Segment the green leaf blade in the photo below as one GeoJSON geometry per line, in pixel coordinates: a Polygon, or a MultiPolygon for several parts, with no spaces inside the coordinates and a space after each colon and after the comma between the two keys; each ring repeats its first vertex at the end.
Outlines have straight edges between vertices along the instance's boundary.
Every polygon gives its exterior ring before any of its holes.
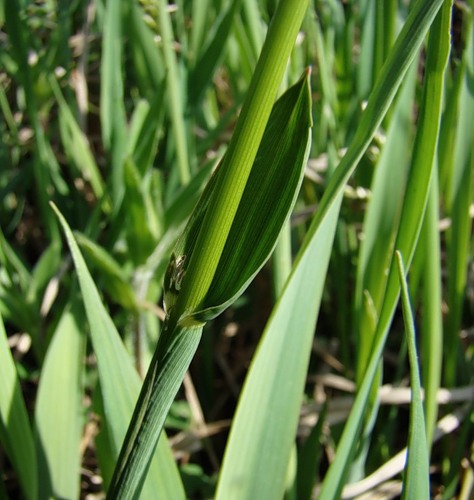
{"type": "Polygon", "coordinates": [[[311,235],[305,251],[301,253],[277,305],[268,323],[247,377],[236,414],[234,418],[218,486],[216,498],[220,500],[235,499],[266,499],[283,498],[286,470],[296,430],[316,320],[318,313],[341,200],[340,194],[317,232],[311,235]]]}
{"type": "Polygon", "coordinates": [[[2,389],[0,393],[0,440],[19,478],[21,486],[25,496],[28,500],[35,500],[38,496],[38,484],[35,445],[24,400],[22,395],[14,362],[10,351],[2,318],[0,316],[0,379],[2,383],[2,389]]]}
{"type": "Polygon", "coordinates": [[[406,279],[403,259],[400,253],[396,252],[400,283],[402,304],[410,364],[411,386],[412,399],[410,409],[409,437],[407,459],[406,474],[404,480],[402,499],[421,498],[430,498],[429,477],[429,449],[427,444],[425,423],[421,393],[421,387],[415,340],[415,328],[406,279]]]}
{"type": "Polygon", "coordinates": [[[86,345],[86,336],[80,329],[80,316],[76,307],[72,310],[66,310],[62,316],[47,352],[41,375],[35,411],[38,462],[40,482],[40,498],[78,498],[80,489],[80,476],[81,458],[79,453],[82,434],[83,414],[82,404],[84,367],[83,362],[86,345]]]}
{"type": "Polygon", "coordinates": [[[215,195],[211,197],[210,204],[203,221],[203,229],[198,236],[195,250],[192,257],[175,312],[178,319],[182,316],[191,315],[202,303],[211,284],[249,176],[287,63],[308,4],[307,0],[284,0],[279,3],[271,24],[262,52],[234,133],[222,165],[225,175],[218,176],[215,195]]]}
{"type": "MultiPolygon", "coordinates": [[[[104,407],[111,438],[114,455],[118,457],[140,389],[141,383],[140,379],[113,323],[102,304],[98,291],[87,268],[70,228],[62,215],[53,205],[67,238],[76,267],[87,316],[90,324],[92,341],[99,368],[99,378],[103,394],[104,407]]],[[[165,497],[181,499],[185,497],[182,485],[166,436],[162,434],[156,453],[151,465],[149,477],[145,483],[143,492],[144,498],[154,498],[157,489],[162,492],[165,497]]]]}
{"type": "MultiPolygon", "coordinates": [[[[311,101],[308,72],[276,102],[271,115],[234,219],[229,231],[225,245],[209,290],[200,306],[190,313],[190,320],[198,322],[204,322],[217,316],[239,296],[268,259],[278,239],[279,234],[293,207],[302,181],[310,144],[311,116],[311,101]]],[[[198,235],[219,181],[218,176],[224,174],[220,169],[213,177],[197,207],[194,216],[174,250],[175,258],[184,259],[183,275],[195,249],[198,235]]],[[[169,279],[165,283],[165,293],[173,285],[169,279]]],[[[185,316],[182,320],[184,324],[188,320],[185,316]]],[[[169,269],[168,274],[174,271],[169,269]]]]}

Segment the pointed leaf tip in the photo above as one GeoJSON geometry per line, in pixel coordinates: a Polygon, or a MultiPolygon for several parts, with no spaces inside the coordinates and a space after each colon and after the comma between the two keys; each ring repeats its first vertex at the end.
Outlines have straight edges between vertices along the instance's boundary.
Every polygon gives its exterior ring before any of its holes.
{"type": "MultiPolygon", "coordinates": [[[[217,316],[241,295],[272,253],[282,227],[292,211],[301,184],[310,147],[312,119],[311,114],[310,69],[308,68],[299,81],[285,92],[275,103],[255,160],[210,287],[200,305],[194,310],[187,311],[180,319],[181,324],[186,325],[205,322],[217,316]]],[[[165,305],[168,312],[177,300],[196,242],[210,199],[214,194],[217,176],[226,174],[219,168],[211,178],[182,236],[175,247],[165,278],[165,305]]]]}

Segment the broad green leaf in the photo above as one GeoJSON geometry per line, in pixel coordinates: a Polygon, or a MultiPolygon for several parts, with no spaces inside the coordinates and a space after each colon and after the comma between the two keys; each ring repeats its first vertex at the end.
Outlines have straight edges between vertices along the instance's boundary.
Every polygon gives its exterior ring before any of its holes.
{"type": "MultiPolygon", "coordinates": [[[[248,97],[240,116],[237,127],[220,170],[213,177],[203,195],[201,207],[210,204],[204,214],[198,209],[195,220],[203,219],[201,227],[190,223],[191,231],[195,234],[199,231],[190,261],[187,267],[183,291],[180,292],[186,258],[182,255],[173,255],[165,280],[168,306],[168,315],[152,361],[117,465],[109,494],[109,498],[130,497],[140,491],[142,481],[169,407],[200,340],[203,322],[195,320],[192,316],[197,307],[203,305],[213,307],[219,304],[204,304],[204,298],[210,288],[244,192],[270,113],[276,91],[307,6],[306,2],[282,0],[274,17],[248,97]],[[187,325],[181,318],[189,320],[187,325]],[[172,303],[177,296],[178,303],[172,303]]],[[[271,192],[272,197],[289,197],[290,203],[286,202],[286,209],[290,211],[296,192],[287,193],[284,185],[285,193],[271,192]]],[[[293,150],[300,162],[305,162],[308,139],[307,135],[301,145],[304,151],[293,150]]],[[[253,220],[246,220],[244,244],[250,244],[248,226],[252,226],[253,220]]],[[[266,244],[273,248],[280,231],[281,225],[266,244]]],[[[298,98],[292,103],[297,111],[301,104],[298,98]]],[[[292,167],[300,174],[303,165],[297,164],[292,167]]],[[[299,113],[290,113],[288,120],[295,120],[299,113]]],[[[293,147],[292,137],[288,137],[286,147],[293,147]]],[[[222,298],[229,301],[236,290],[231,290],[228,296],[222,298]]],[[[261,168],[271,168],[271,164],[261,163],[261,168]]],[[[289,213],[285,213],[280,221],[282,225],[289,213]]],[[[305,88],[304,77],[298,87],[305,88]]],[[[291,187],[298,188],[298,182],[291,187]]]]}
{"type": "Polygon", "coordinates": [[[308,2],[299,0],[281,0],[271,23],[266,40],[235,130],[222,164],[222,175],[217,175],[215,190],[209,201],[209,206],[205,213],[192,255],[186,269],[186,275],[173,315],[178,320],[190,316],[201,307],[213,307],[218,304],[205,304],[205,298],[214,278],[223,251],[251,171],[273,106],[277,91],[283,77],[286,65],[307,7],[308,2]]]}
{"type": "Polygon", "coordinates": [[[282,498],[285,486],[285,477],[291,450],[295,437],[316,322],[323,290],[342,197],[340,195],[315,233],[311,233],[304,252],[300,253],[280,298],[276,305],[268,322],[247,376],[234,418],[224,458],[216,496],[217,500],[240,499],[269,499],[282,498]]]}
{"type": "Polygon", "coordinates": [[[410,409],[410,415],[407,462],[402,495],[402,499],[429,498],[430,494],[429,477],[429,449],[426,438],[426,432],[421,393],[421,387],[415,339],[415,328],[406,279],[402,254],[396,252],[401,288],[401,297],[410,364],[411,386],[412,399],[410,409]]]}
{"type": "Polygon", "coordinates": [[[72,309],[66,309],[59,322],[46,354],[40,377],[35,409],[36,438],[39,476],[39,499],[58,498],[78,498],[80,489],[80,477],[81,457],[79,452],[82,434],[84,411],[82,404],[83,393],[84,361],[86,342],[86,334],[80,327],[82,310],[75,304],[72,309]]]}
{"type": "Polygon", "coordinates": [[[14,362],[10,350],[2,318],[0,316],[0,378],[3,388],[0,392],[0,441],[18,476],[23,493],[28,500],[34,500],[38,498],[38,484],[36,454],[34,441],[14,362]]]}
{"type": "MultiPolygon", "coordinates": [[[[98,365],[99,377],[104,403],[105,414],[109,417],[106,422],[112,442],[114,453],[117,457],[125,435],[141,385],[139,377],[112,321],[102,304],[101,299],[70,229],[65,220],[58,210],[53,206],[64,230],[76,267],[87,317],[89,323],[92,342],[98,365]]],[[[148,478],[144,485],[143,498],[156,498],[156,492],[160,491],[164,498],[184,498],[181,481],[164,433],[159,442],[157,451],[152,461],[148,478]]]]}
{"type": "MultiPolygon", "coordinates": [[[[295,202],[303,176],[309,148],[311,123],[309,82],[307,73],[299,82],[288,90],[275,104],[232,225],[211,285],[202,303],[190,314],[190,318],[180,318],[184,325],[188,321],[204,322],[215,317],[231,304],[244,290],[269,257],[277,241],[279,233],[295,202]]],[[[165,280],[165,302],[168,312],[174,304],[193,253],[201,226],[223,170],[218,169],[203,194],[182,236],[175,247],[165,280]]]]}

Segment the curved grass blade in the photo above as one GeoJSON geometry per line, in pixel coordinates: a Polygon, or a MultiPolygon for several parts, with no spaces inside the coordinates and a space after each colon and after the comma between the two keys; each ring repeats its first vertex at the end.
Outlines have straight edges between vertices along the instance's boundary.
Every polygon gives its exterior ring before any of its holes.
{"type": "MultiPolygon", "coordinates": [[[[141,381],[110,317],[103,306],[98,292],[72,233],[63,216],[54,205],[52,205],[59,219],[65,233],[76,267],[91,334],[94,351],[97,358],[99,375],[103,398],[105,414],[110,416],[106,423],[108,427],[114,454],[118,456],[140,389],[141,381]]],[[[151,465],[150,475],[144,486],[143,495],[148,498],[154,498],[157,490],[161,492],[164,498],[174,498],[181,499],[185,497],[181,481],[165,435],[163,434],[159,442],[158,448],[151,465]]]]}
{"type": "Polygon", "coordinates": [[[167,90],[169,101],[169,111],[176,147],[178,169],[182,185],[187,183],[191,180],[189,155],[184,116],[183,109],[183,98],[181,94],[181,85],[177,58],[172,46],[173,42],[173,29],[168,9],[168,2],[164,0],[158,0],[159,16],[161,30],[163,55],[167,72],[167,90]]]}
{"type": "Polygon", "coordinates": [[[429,477],[429,450],[426,438],[426,432],[421,392],[421,387],[415,340],[415,328],[406,279],[406,275],[402,255],[397,250],[396,254],[401,288],[401,297],[410,364],[411,385],[412,399],[410,409],[409,435],[406,472],[403,483],[402,499],[425,498],[430,498],[429,477]]]}
{"type": "Polygon", "coordinates": [[[50,76],[49,83],[58,103],[59,109],[60,130],[62,142],[68,159],[82,174],[84,178],[89,181],[96,197],[99,199],[104,195],[104,183],[102,176],[95,160],[88,140],[84,133],[77,122],[72,110],[67,103],[62,93],[55,77],[50,76]]]}
{"type": "Polygon", "coordinates": [[[343,159],[330,180],[322,198],[316,216],[315,227],[324,219],[325,214],[336,199],[336,194],[341,191],[362,157],[393,100],[407,71],[419,50],[429,28],[444,0],[416,2],[387,60],[382,69],[378,80],[372,91],[352,142],[343,159]]]}

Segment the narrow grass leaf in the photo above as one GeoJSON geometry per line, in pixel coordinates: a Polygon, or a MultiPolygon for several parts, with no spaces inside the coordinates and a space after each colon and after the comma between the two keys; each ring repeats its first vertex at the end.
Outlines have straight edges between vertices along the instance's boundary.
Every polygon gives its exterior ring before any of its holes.
{"type": "MultiPolygon", "coordinates": [[[[115,456],[118,456],[134,408],[141,384],[139,377],[112,321],[102,304],[101,299],[70,229],[62,215],[53,205],[65,233],[76,267],[87,316],[91,331],[91,336],[95,354],[97,358],[99,375],[103,396],[105,413],[115,456]]],[[[151,465],[149,477],[144,486],[143,498],[155,498],[156,491],[161,491],[164,498],[184,498],[184,493],[181,481],[165,435],[163,434],[151,465]]]]}
{"type": "Polygon", "coordinates": [[[209,14],[211,10],[210,0],[197,0],[192,2],[192,20],[190,42],[190,46],[191,60],[195,61],[198,57],[202,49],[203,43],[205,39],[207,26],[206,21],[209,17],[209,14]]]}
{"type": "MultiPolygon", "coordinates": [[[[440,112],[445,67],[449,51],[451,6],[450,2],[433,2],[432,6],[433,10],[428,9],[421,18],[417,17],[428,7],[428,3],[418,2],[414,6],[387,62],[382,70],[381,78],[388,72],[395,74],[397,67],[392,69],[391,65],[398,57],[393,54],[400,50],[403,54],[407,47],[399,44],[412,30],[425,33],[438,9],[442,6],[440,13],[436,19],[430,32],[424,90],[412,165],[407,183],[407,189],[396,240],[395,247],[402,250],[410,263],[412,258],[422,222],[428,194],[438,136],[440,112]],[[418,22],[412,24],[413,19],[418,22]]],[[[385,294],[374,340],[374,344],[364,377],[338,446],[337,454],[326,475],[320,495],[321,500],[329,500],[338,496],[344,484],[348,466],[354,452],[366,407],[369,394],[386,339],[399,294],[398,271],[393,257],[385,294]]],[[[378,83],[374,90],[375,94],[381,88],[378,83]]],[[[422,43],[422,37],[417,37],[418,45],[422,43]]]]}
{"type": "Polygon", "coordinates": [[[423,265],[423,273],[422,310],[424,311],[421,328],[422,335],[421,342],[422,378],[425,395],[426,434],[429,445],[431,445],[437,419],[438,409],[437,395],[441,382],[443,347],[442,286],[441,265],[441,249],[439,229],[439,209],[438,180],[436,173],[433,177],[431,182],[430,191],[422,235],[420,237],[419,248],[422,253],[423,265]]]}
{"type": "Polygon", "coordinates": [[[166,322],[160,336],[157,347],[149,368],[122,448],[107,495],[107,499],[126,498],[139,498],[158,439],[161,434],[167,414],[197,348],[202,334],[202,327],[168,330],[166,322]]]}
{"type": "Polygon", "coordinates": [[[216,68],[221,60],[232,26],[235,14],[239,9],[241,4],[241,0],[234,0],[227,3],[227,9],[223,11],[220,17],[215,21],[214,26],[207,38],[205,46],[188,77],[188,93],[189,105],[193,106],[197,105],[207,87],[212,80],[216,68]]]}
{"type": "Polygon", "coordinates": [[[134,58],[135,64],[141,71],[136,70],[139,75],[137,83],[146,96],[146,90],[153,95],[164,94],[165,65],[160,52],[154,39],[155,35],[146,24],[143,10],[139,4],[135,2],[129,2],[126,6],[127,20],[124,24],[123,29],[128,35],[128,41],[131,47],[132,57],[134,58]]]}
{"type": "Polygon", "coordinates": [[[444,0],[432,0],[424,2],[417,2],[414,6],[404,25],[372,91],[352,142],[335,173],[331,178],[325,191],[318,210],[315,226],[324,218],[325,213],[336,198],[336,194],[342,189],[362,157],[392,102],[407,71],[417,54],[432,22],[444,0]]]}
{"type": "Polygon", "coordinates": [[[131,119],[127,149],[128,153],[132,158],[142,177],[150,169],[157,149],[161,126],[163,121],[164,109],[164,88],[154,94],[153,99],[149,102],[142,100],[138,102],[131,119]]]}
{"type": "Polygon", "coordinates": [[[82,404],[84,385],[84,365],[83,360],[86,350],[86,334],[80,329],[80,319],[83,312],[76,302],[71,309],[67,308],[62,315],[48,349],[41,372],[35,409],[35,423],[39,478],[39,499],[56,498],[78,498],[80,489],[80,471],[81,463],[80,448],[84,415],[82,404]]]}
{"type": "Polygon", "coordinates": [[[304,253],[300,253],[280,298],[276,305],[268,322],[247,376],[234,419],[224,458],[216,496],[217,500],[269,499],[282,498],[285,487],[285,476],[292,446],[294,442],[313,337],[339,212],[341,194],[336,200],[318,230],[307,244],[304,253]]]}
{"type": "Polygon", "coordinates": [[[460,91],[459,114],[454,153],[451,158],[451,166],[448,182],[450,187],[447,198],[447,209],[451,216],[452,226],[447,235],[448,249],[448,281],[447,285],[448,295],[447,300],[449,309],[446,322],[445,365],[445,383],[449,386],[455,386],[459,374],[458,353],[460,349],[460,339],[459,334],[461,327],[467,274],[466,269],[472,249],[472,220],[469,214],[469,208],[472,204],[474,192],[474,151],[472,140],[474,133],[474,96],[472,91],[474,84],[474,42],[473,15],[471,9],[471,15],[466,18],[468,34],[463,62],[464,70],[464,75],[460,91]]]}
{"type": "Polygon", "coordinates": [[[100,111],[102,138],[105,148],[111,154],[112,170],[112,190],[114,207],[118,209],[123,193],[123,155],[126,142],[125,140],[126,118],[123,95],[122,54],[122,0],[107,0],[106,5],[101,63],[100,111]]]}
{"type": "Polygon", "coordinates": [[[34,441],[24,400],[22,394],[13,358],[11,354],[2,318],[0,316],[0,379],[2,383],[2,389],[0,393],[0,439],[3,447],[18,477],[23,493],[28,500],[34,500],[38,498],[38,484],[36,454],[34,441]]]}
{"type": "Polygon", "coordinates": [[[266,27],[264,23],[262,23],[262,15],[261,11],[263,7],[261,3],[255,0],[243,0],[242,13],[243,21],[243,25],[246,30],[248,39],[252,49],[251,53],[253,57],[256,60],[261,50],[264,40],[266,27]]]}
{"type": "Polygon", "coordinates": [[[115,1],[109,0],[105,4],[106,8],[105,13],[104,25],[103,54],[101,60],[101,89],[100,110],[102,135],[104,144],[107,149],[111,150],[114,139],[114,133],[115,127],[123,121],[124,112],[123,103],[123,92],[121,66],[121,12],[122,0],[115,1]]]}
{"type": "Polygon", "coordinates": [[[396,252],[401,288],[401,297],[410,364],[411,386],[412,399],[410,409],[410,416],[407,461],[406,470],[403,485],[402,499],[425,498],[430,498],[429,477],[429,448],[427,444],[425,422],[424,418],[420,379],[415,338],[415,328],[406,279],[402,253],[396,252]]]}
{"type": "Polygon", "coordinates": [[[51,76],[49,81],[59,106],[59,115],[61,136],[64,149],[69,161],[75,165],[78,171],[82,173],[83,178],[89,181],[96,197],[100,199],[104,192],[104,182],[91,150],[88,140],[79,126],[72,111],[63,96],[55,78],[51,76]]]}
{"type": "Polygon", "coordinates": [[[357,379],[362,378],[369,357],[374,333],[373,317],[366,305],[365,294],[369,294],[378,315],[386,283],[386,274],[393,251],[393,243],[403,201],[403,194],[409,162],[409,148],[414,127],[412,122],[413,104],[418,65],[413,63],[408,72],[393,110],[384,145],[376,167],[371,186],[371,197],[365,213],[363,229],[364,238],[361,243],[357,269],[355,301],[355,309],[358,325],[357,379]]]}
{"type": "Polygon", "coordinates": [[[178,63],[176,55],[173,49],[173,30],[167,3],[165,0],[158,0],[159,18],[161,30],[163,57],[165,62],[167,73],[167,79],[166,79],[169,108],[169,113],[173,129],[174,136],[178,170],[182,184],[187,184],[190,180],[190,166],[184,116],[184,110],[181,81],[178,63]]]}
{"type": "Polygon", "coordinates": [[[324,427],[327,411],[327,404],[325,404],[321,412],[319,413],[317,421],[306,440],[300,449],[298,456],[297,484],[298,498],[303,499],[310,499],[312,494],[313,488],[318,478],[318,472],[323,450],[321,443],[321,439],[323,436],[324,427]]]}

